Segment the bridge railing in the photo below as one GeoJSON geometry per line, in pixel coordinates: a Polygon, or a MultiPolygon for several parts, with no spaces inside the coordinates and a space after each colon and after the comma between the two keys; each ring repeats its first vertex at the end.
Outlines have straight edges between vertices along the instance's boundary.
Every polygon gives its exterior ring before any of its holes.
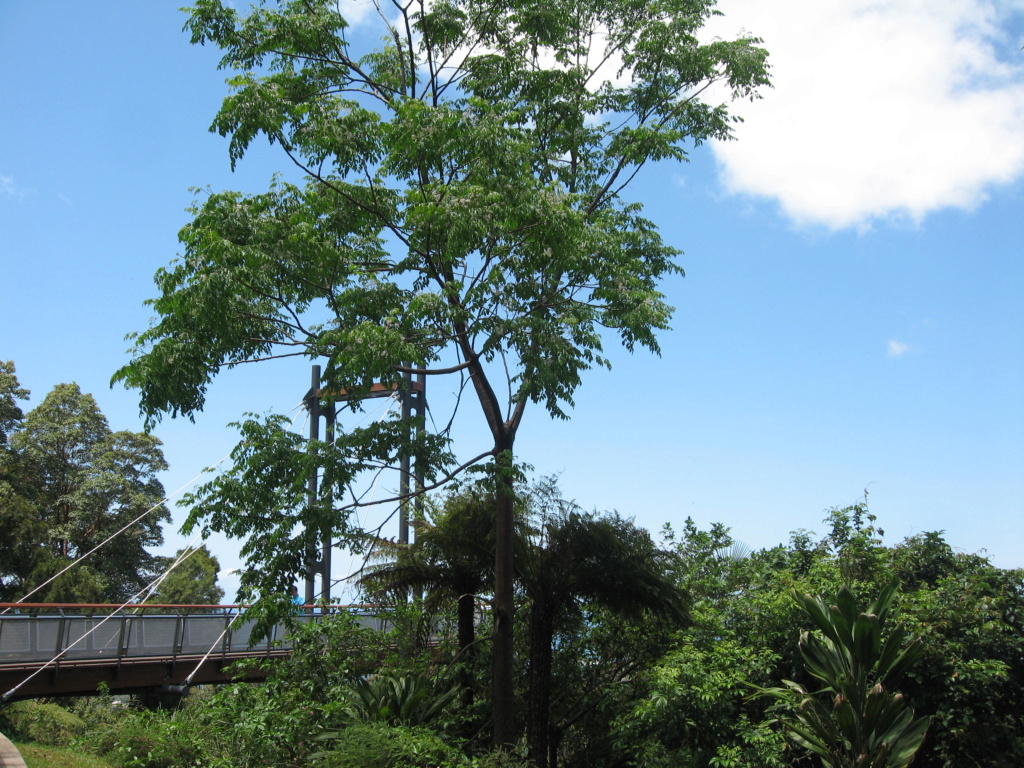
{"type": "MultiPolygon", "coordinates": [[[[242,652],[290,648],[290,641],[282,626],[273,627],[270,635],[250,644],[254,621],[244,621],[233,629],[232,624],[244,610],[245,606],[173,605],[144,604],[124,606],[100,604],[80,604],[0,603],[0,664],[83,660],[123,660],[148,657],[175,659],[180,656],[242,652]]],[[[376,629],[386,629],[387,621],[365,606],[331,607],[330,611],[345,611],[354,615],[358,623],[376,629]]],[[[294,618],[299,623],[318,622],[325,614],[309,606],[308,610],[294,618]]]]}

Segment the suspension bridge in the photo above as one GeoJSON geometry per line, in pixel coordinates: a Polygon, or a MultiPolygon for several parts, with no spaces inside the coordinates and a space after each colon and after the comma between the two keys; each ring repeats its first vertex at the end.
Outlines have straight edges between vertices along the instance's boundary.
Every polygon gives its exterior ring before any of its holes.
{"type": "MultiPolygon", "coordinates": [[[[30,603],[31,596],[139,523],[210,470],[204,471],[66,566],[15,603],[0,603],[0,702],[46,696],[95,694],[103,685],[111,694],[149,689],[182,690],[190,685],[238,680],[257,681],[267,673],[254,664],[239,676],[225,672],[230,665],[243,659],[283,657],[291,653],[292,644],[283,626],[274,627],[268,636],[252,640],[255,622],[242,619],[243,605],[160,605],[147,602],[163,579],[194,553],[198,534],[161,575],[123,605],[30,603]]],[[[339,580],[331,578],[331,555],[335,544],[328,534],[319,552],[315,546],[306,551],[306,605],[294,619],[300,623],[317,622],[325,616],[312,603],[329,604],[331,587],[339,580]],[[319,591],[314,581],[320,576],[319,591]]],[[[320,385],[320,365],[312,366],[311,387],[295,410],[307,413],[310,441],[319,439],[319,420],[326,419],[327,442],[333,442],[338,405],[349,398],[347,391],[325,392],[320,385]]],[[[403,420],[415,413],[421,421],[426,414],[425,381],[406,375],[404,387],[375,384],[365,399],[387,398],[380,420],[385,420],[395,406],[401,406],[403,420]]],[[[400,457],[400,490],[398,496],[399,542],[409,543],[409,500],[417,495],[412,492],[413,481],[420,490],[424,484],[419,469],[413,472],[408,455],[400,457]]],[[[361,625],[384,631],[388,621],[368,606],[331,606],[330,611],[347,611],[361,625]]],[[[312,476],[308,492],[311,502],[317,498],[318,477],[312,476]]],[[[225,456],[212,467],[217,468],[230,457],[225,456]]]]}
{"type": "MultiPolygon", "coordinates": [[[[284,626],[274,627],[268,636],[251,641],[254,621],[239,620],[242,605],[157,605],[53,604],[49,603],[0,603],[0,695],[6,701],[46,696],[95,694],[103,684],[110,693],[125,693],[147,688],[181,692],[187,685],[223,682],[233,679],[256,681],[266,676],[265,670],[251,667],[240,677],[228,676],[225,668],[242,659],[287,657],[293,648],[284,626]]],[[[352,606],[339,609],[354,615],[358,624],[385,631],[388,622],[371,608],[352,606]]],[[[310,608],[294,618],[300,624],[319,621],[326,617],[310,608]]]]}

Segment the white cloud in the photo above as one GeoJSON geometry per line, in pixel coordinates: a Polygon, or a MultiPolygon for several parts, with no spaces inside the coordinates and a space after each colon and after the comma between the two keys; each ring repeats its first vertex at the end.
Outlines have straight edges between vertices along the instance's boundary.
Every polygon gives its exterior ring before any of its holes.
{"type": "Polygon", "coordinates": [[[14,178],[6,175],[0,174],[0,195],[9,196],[19,196],[22,194],[15,185],[14,178]]]}
{"type": "Polygon", "coordinates": [[[909,351],[909,345],[895,339],[890,339],[887,343],[887,352],[890,357],[900,358],[909,351]]]}
{"type": "Polygon", "coordinates": [[[766,3],[755,0],[720,0],[725,17],[716,20],[712,31],[725,39],[745,30],[762,38],[770,53],[773,86],[758,103],[734,105],[746,122],[735,131],[739,141],[713,144],[724,182],[728,191],[776,199],[785,215],[797,223],[838,229],[896,217],[915,220],[944,207],[972,208],[984,200],[988,188],[1024,177],[1024,59],[1020,35],[1005,32],[1010,21],[1021,22],[1021,6],[989,0],[788,0],[766,3]]]}
{"type": "Polygon", "coordinates": [[[377,13],[377,7],[373,0],[338,0],[337,6],[338,10],[349,25],[355,27],[365,20],[368,15],[377,13]]]}

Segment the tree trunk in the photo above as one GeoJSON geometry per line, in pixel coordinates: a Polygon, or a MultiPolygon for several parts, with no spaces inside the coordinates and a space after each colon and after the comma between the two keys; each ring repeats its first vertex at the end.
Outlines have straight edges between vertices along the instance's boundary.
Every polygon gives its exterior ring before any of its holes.
{"type": "Polygon", "coordinates": [[[459,684],[462,690],[462,706],[468,710],[472,706],[474,697],[472,674],[473,660],[476,656],[474,643],[475,639],[475,595],[468,592],[459,595],[457,606],[457,628],[459,652],[462,664],[462,668],[459,674],[459,684]]]}
{"type": "Polygon", "coordinates": [[[513,664],[514,660],[513,627],[515,606],[513,589],[514,575],[513,551],[514,547],[514,497],[511,443],[496,458],[497,486],[496,490],[495,569],[494,600],[492,610],[493,625],[492,658],[492,696],[493,742],[496,747],[509,747],[514,743],[516,735],[514,705],[513,664]]]}
{"type": "Polygon", "coordinates": [[[549,752],[552,649],[554,614],[544,603],[535,601],[531,609],[529,632],[530,655],[528,680],[529,684],[527,726],[527,736],[528,756],[531,762],[542,768],[548,764],[549,752]]]}

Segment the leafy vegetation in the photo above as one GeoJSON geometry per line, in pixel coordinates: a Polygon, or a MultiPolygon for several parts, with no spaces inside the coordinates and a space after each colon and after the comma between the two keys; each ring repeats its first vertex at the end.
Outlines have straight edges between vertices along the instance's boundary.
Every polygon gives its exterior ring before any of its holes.
{"type": "Polygon", "coordinates": [[[498,745],[514,742],[514,493],[517,437],[528,406],[542,406],[553,418],[565,418],[587,369],[610,366],[603,350],[608,338],[655,352],[673,311],[658,288],[663,277],[682,272],[674,261],[679,254],[624,196],[631,180],[649,162],[686,159],[689,150],[707,140],[731,138],[730,99],[755,97],[767,81],[766,53],[753,37],[702,42],[700,31],[714,9],[713,0],[417,0],[377,9],[355,35],[336,0],[267,1],[243,12],[220,0],[196,0],[185,25],[194,43],[218,46],[231,86],[212,128],[228,139],[233,164],[261,137],[280,147],[303,176],[297,185],[277,176],[266,193],[213,192],[197,203],[180,235],[184,255],[156,275],[155,321],[135,337],[134,358],[113,377],[138,391],[148,424],[166,415],[195,417],[215,376],[238,365],[292,356],[323,364],[322,405],[360,410],[373,385],[409,393],[413,376],[443,380],[477,404],[487,436],[477,447],[454,446],[449,425],[435,430],[421,417],[404,416],[346,429],[338,422],[331,441],[304,443],[276,416],[245,419],[231,469],[193,493],[191,522],[245,539],[244,599],[279,592],[298,576],[321,539],[353,541],[351,482],[413,456],[426,485],[439,486],[478,464],[494,479],[494,580],[491,588],[493,733],[498,745]],[[325,480],[316,503],[306,503],[307,480],[322,469],[325,480]]]}
{"type": "Polygon", "coordinates": [[[919,640],[905,645],[906,633],[900,625],[883,637],[882,631],[898,585],[894,580],[864,612],[860,611],[848,586],[842,586],[832,607],[819,597],[796,594],[796,598],[816,626],[818,633],[802,632],[799,645],[807,673],[825,685],[821,696],[816,696],[796,682],[784,681],[786,687],[769,689],[764,692],[789,708],[779,719],[792,740],[818,755],[828,768],[904,768],[912,762],[925,737],[930,718],[914,718],[914,712],[893,687],[924,652],[919,640]]]}
{"type": "Polygon", "coordinates": [[[185,605],[220,605],[225,591],[216,584],[220,567],[217,557],[212,556],[204,544],[197,548],[180,550],[172,557],[157,558],[157,570],[166,574],[158,583],[151,601],[162,604],[185,605]]]}
{"type": "Polygon", "coordinates": [[[162,543],[161,523],[170,517],[161,503],[164,493],[155,473],[167,468],[158,439],[149,434],[111,430],[92,396],[81,392],[76,384],[58,384],[35,409],[24,415],[17,403],[30,394],[18,385],[13,362],[0,364],[0,530],[0,601],[16,600],[37,587],[43,587],[34,597],[37,602],[120,602],[141,591],[155,575],[157,562],[146,548],[162,543]],[[107,544],[102,557],[91,558],[73,570],[57,576],[72,560],[84,555],[137,517],[139,522],[107,544]]]}
{"type": "MultiPolygon", "coordinates": [[[[735,543],[723,525],[700,531],[690,520],[656,544],[617,515],[582,514],[543,482],[547,500],[523,502],[521,563],[533,563],[557,583],[546,586],[525,565],[517,586],[517,601],[529,627],[532,610],[559,596],[553,635],[524,633],[517,647],[514,696],[525,714],[535,706],[538,668],[550,676],[545,753],[530,743],[528,717],[514,723],[518,741],[511,753],[490,750],[489,664],[461,664],[457,595],[440,581],[421,600],[397,599],[391,635],[362,629],[345,613],[321,624],[296,627],[296,652],[271,666],[265,684],[236,683],[192,692],[176,710],[111,709],[109,700],[79,701],[69,722],[86,722],[70,739],[116,766],[187,765],[250,768],[257,766],[375,765],[518,766],[528,763],[563,768],[635,766],[689,768],[804,768],[811,765],[806,748],[786,740],[786,732],[828,746],[824,751],[870,754],[877,765],[904,765],[915,747],[914,768],[1003,768],[1020,764],[1024,750],[1024,637],[1018,619],[1024,612],[1024,573],[993,568],[983,557],[956,552],[939,533],[921,534],[888,547],[864,504],[830,511],[822,538],[798,530],[788,545],[750,552],[735,543]],[[625,610],[588,585],[586,557],[614,564],[618,547],[633,551],[687,600],[687,622],[675,613],[625,610]],[[772,710],[773,699],[754,695],[754,689],[780,689],[796,709],[772,710]],[[454,691],[466,674],[476,696],[468,703],[454,691]],[[611,539],[575,535],[588,526],[616,531],[611,539]],[[550,659],[538,658],[539,638],[550,637],[550,659]],[[432,627],[432,642],[423,642],[422,626],[432,627]]],[[[477,616],[475,643],[488,643],[492,629],[486,611],[477,616]]],[[[41,724],[40,739],[54,740],[68,731],[41,724]]],[[[592,573],[596,585],[628,569],[610,567],[607,574],[592,573]]],[[[441,502],[430,525],[446,520],[452,511],[441,502]]],[[[856,754],[846,763],[819,755],[825,765],[856,765],[856,754]]],[[[22,703],[2,713],[43,709],[22,703]]],[[[422,545],[440,556],[428,535],[422,545]]]]}

